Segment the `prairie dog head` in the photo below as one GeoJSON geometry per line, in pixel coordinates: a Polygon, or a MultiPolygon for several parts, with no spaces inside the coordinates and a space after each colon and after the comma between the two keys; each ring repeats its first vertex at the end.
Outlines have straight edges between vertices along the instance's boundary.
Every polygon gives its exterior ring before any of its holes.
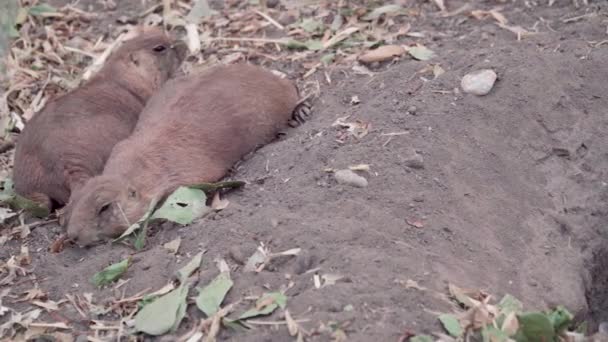
{"type": "Polygon", "coordinates": [[[168,36],[162,29],[154,27],[137,29],[128,40],[123,41],[116,51],[110,56],[104,68],[113,69],[112,76],[123,78],[122,83],[130,87],[147,88],[149,93],[159,89],[163,84],[177,72],[181,63],[186,55],[187,49],[185,43],[168,36]]]}
{"type": "Polygon", "coordinates": [[[102,176],[92,178],[82,187],[72,194],[70,201],[65,209],[64,217],[61,223],[67,231],[68,238],[82,247],[86,247],[105,240],[116,238],[126,231],[130,225],[138,220],[146,213],[149,204],[141,197],[139,192],[125,180],[115,177],[102,176]]]}

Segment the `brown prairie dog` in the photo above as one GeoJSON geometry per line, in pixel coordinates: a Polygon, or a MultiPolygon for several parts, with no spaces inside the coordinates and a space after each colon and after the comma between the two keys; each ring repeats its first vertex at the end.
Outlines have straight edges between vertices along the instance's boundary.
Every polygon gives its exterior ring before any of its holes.
{"type": "Polygon", "coordinates": [[[298,104],[299,99],[297,89],[293,83],[259,67],[244,64],[214,67],[201,73],[170,80],[147,104],[132,135],[115,146],[102,174],[92,179],[75,194],[66,208],[66,226],[69,237],[83,247],[105,239],[118,236],[144,215],[153,198],[163,198],[180,186],[220,180],[235,162],[259,146],[271,142],[280,130],[285,128],[294,116],[301,119],[298,104]]]}
{"type": "Polygon", "coordinates": [[[64,205],[68,200],[72,191],[91,177],[102,172],[105,162],[115,144],[129,136],[135,126],[141,111],[152,94],[156,91],[177,71],[186,51],[183,44],[178,44],[158,28],[140,28],[139,33],[132,39],[125,41],[108,59],[99,72],[86,83],[70,92],[50,102],[28,122],[18,139],[14,159],[14,184],[17,193],[50,209],[64,205]]]}

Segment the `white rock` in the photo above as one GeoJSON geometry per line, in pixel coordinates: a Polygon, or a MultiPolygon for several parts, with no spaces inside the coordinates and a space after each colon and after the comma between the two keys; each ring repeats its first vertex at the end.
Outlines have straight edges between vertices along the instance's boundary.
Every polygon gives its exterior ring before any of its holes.
{"type": "Polygon", "coordinates": [[[339,170],[334,173],[334,176],[338,183],[342,184],[346,184],[357,187],[367,187],[368,183],[367,179],[363,177],[348,169],[343,170],[339,170]]]}
{"type": "Polygon", "coordinates": [[[481,96],[488,94],[491,90],[497,78],[497,74],[493,70],[489,69],[482,69],[470,73],[464,76],[461,81],[461,86],[464,92],[481,96]]]}

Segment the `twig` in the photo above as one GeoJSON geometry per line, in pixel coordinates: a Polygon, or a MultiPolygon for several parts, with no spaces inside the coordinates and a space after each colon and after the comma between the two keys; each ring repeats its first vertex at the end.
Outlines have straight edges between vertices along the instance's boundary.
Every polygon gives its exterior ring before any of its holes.
{"type": "Polygon", "coordinates": [[[258,10],[253,11],[265,19],[270,23],[276,27],[281,30],[284,30],[284,26],[279,23],[272,18],[268,15],[258,10]]]}
{"type": "MultiPolygon", "coordinates": [[[[250,320],[246,320],[247,324],[258,325],[284,325],[288,324],[287,321],[266,321],[250,320]]],[[[298,320],[293,320],[297,323],[303,323],[308,322],[311,320],[309,319],[300,319],[298,320]]]]}
{"type": "Polygon", "coordinates": [[[244,38],[234,37],[210,37],[209,40],[216,41],[227,41],[248,42],[253,42],[269,44],[287,44],[286,40],[282,39],[277,39],[255,38],[250,38],[242,37],[244,38]]]}

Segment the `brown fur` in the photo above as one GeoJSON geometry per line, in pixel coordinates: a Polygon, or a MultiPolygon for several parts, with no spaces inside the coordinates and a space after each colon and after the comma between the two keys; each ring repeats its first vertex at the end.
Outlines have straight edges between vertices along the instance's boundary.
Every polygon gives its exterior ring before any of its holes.
{"type": "Polygon", "coordinates": [[[104,239],[118,236],[132,223],[137,221],[146,211],[153,198],[163,198],[180,186],[206,182],[213,182],[222,178],[233,164],[259,146],[271,142],[280,130],[286,127],[298,102],[298,93],[294,84],[259,67],[242,64],[211,68],[201,74],[188,76],[169,81],[158,94],[153,97],[145,108],[133,133],[129,138],[116,145],[101,175],[92,179],[73,196],[66,210],[68,236],[79,244],[85,246],[104,239]]]}
{"type": "Polygon", "coordinates": [[[72,191],[83,184],[89,178],[100,173],[114,145],[131,133],[146,102],[177,70],[185,51],[158,28],[140,29],[140,34],[134,38],[126,41],[111,55],[102,68],[90,81],[47,104],[44,109],[32,118],[19,136],[14,159],[14,184],[17,193],[51,209],[53,205],[60,206],[67,202],[72,191]]]}

